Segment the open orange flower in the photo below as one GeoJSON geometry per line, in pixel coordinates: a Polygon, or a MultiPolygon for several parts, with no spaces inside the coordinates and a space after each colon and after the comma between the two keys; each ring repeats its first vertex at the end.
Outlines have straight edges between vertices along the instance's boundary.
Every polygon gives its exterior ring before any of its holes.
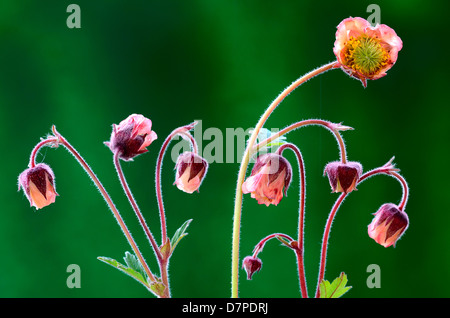
{"type": "Polygon", "coordinates": [[[387,71],[395,64],[398,56],[398,52],[402,49],[403,43],[394,30],[386,25],[382,24],[378,24],[373,28],[369,22],[359,17],[344,19],[337,27],[336,38],[333,50],[341,67],[345,72],[361,81],[365,88],[367,84],[367,79],[374,80],[385,76],[387,71]]]}

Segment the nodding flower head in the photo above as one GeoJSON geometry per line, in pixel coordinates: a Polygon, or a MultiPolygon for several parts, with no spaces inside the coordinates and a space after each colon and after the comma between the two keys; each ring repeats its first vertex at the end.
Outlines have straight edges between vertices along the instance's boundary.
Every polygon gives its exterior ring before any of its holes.
{"type": "Polygon", "coordinates": [[[175,167],[176,171],[175,181],[174,184],[181,190],[187,193],[192,193],[198,190],[206,174],[208,168],[208,164],[206,160],[200,156],[192,152],[185,152],[178,156],[177,162],[175,167]]]}
{"type": "Polygon", "coordinates": [[[243,267],[247,274],[247,279],[250,280],[251,280],[253,275],[255,272],[259,272],[262,266],[262,262],[259,258],[250,256],[248,256],[243,259],[243,267]]]}
{"type": "Polygon", "coordinates": [[[35,166],[35,167],[27,169],[20,174],[18,180],[19,186],[19,190],[22,188],[26,196],[30,203],[30,206],[34,206],[36,209],[40,209],[54,202],[57,195],[58,195],[55,190],[54,178],[54,173],[48,165],[41,163],[35,166]]]}
{"type": "Polygon", "coordinates": [[[271,204],[278,205],[283,196],[283,191],[285,196],[286,195],[292,176],[292,169],[290,164],[283,156],[273,153],[267,153],[258,157],[250,175],[242,185],[242,193],[251,193],[251,197],[256,199],[259,204],[264,204],[268,206],[271,204]]]}
{"type": "Polygon", "coordinates": [[[327,164],[324,170],[324,175],[327,174],[329,179],[330,184],[333,192],[339,192],[348,193],[354,190],[357,190],[356,187],[358,180],[362,173],[362,167],[360,163],[356,162],[348,162],[344,163],[340,162],[332,162],[327,164]]]}
{"type": "Polygon", "coordinates": [[[129,161],[136,156],[149,151],[145,148],[150,145],[157,137],[156,133],[151,130],[152,124],[151,120],[141,115],[133,114],[119,123],[119,125],[113,124],[113,130],[111,136],[110,141],[105,143],[111,150],[114,153],[118,152],[120,159],[127,161],[129,161]]]}
{"type": "Polygon", "coordinates": [[[397,205],[390,203],[382,205],[376,213],[374,218],[368,227],[368,235],[372,238],[379,244],[385,247],[394,246],[409,226],[409,219],[406,213],[399,209],[397,205]]]}
{"type": "Polygon", "coordinates": [[[387,71],[394,65],[398,57],[398,53],[402,48],[403,44],[401,39],[397,35],[395,31],[386,25],[382,24],[378,24],[373,28],[369,22],[362,18],[357,17],[353,18],[351,17],[343,20],[337,27],[336,38],[333,50],[342,69],[351,76],[360,80],[365,88],[367,79],[374,80],[385,76],[387,71]]]}

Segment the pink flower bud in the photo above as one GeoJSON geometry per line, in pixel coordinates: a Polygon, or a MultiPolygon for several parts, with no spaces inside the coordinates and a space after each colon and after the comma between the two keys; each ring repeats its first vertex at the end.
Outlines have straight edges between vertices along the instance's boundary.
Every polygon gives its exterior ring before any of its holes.
{"type": "Polygon", "coordinates": [[[19,190],[22,188],[26,196],[30,203],[30,206],[33,206],[37,209],[42,208],[54,202],[57,195],[58,195],[55,190],[54,179],[54,174],[50,167],[47,164],[39,163],[35,167],[27,169],[20,174],[18,179],[19,185],[19,190]]]}
{"type": "Polygon", "coordinates": [[[208,168],[208,164],[206,160],[198,155],[191,152],[185,152],[178,156],[177,162],[175,167],[176,171],[175,181],[174,184],[181,190],[187,193],[192,193],[198,190],[203,180],[208,168]]]}
{"type": "Polygon", "coordinates": [[[362,173],[362,167],[360,163],[356,162],[349,162],[345,163],[339,162],[332,162],[327,164],[324,170],[324,175],[327,174],[329,179],[330,184],[333,192],[341,192],[348,193],[356,189],[356,185],[362,173]]]}
{"type": "Polygon", "coordinates": [[[119,158],[126,161],[129,161],[136,156],[149,151],[145,148],[150,145],[157,137],[156,133],[151,130],[152,124],[151,120],[141,115],[133,114],[119,123],[119,125],[113,124],[113,130],[111,136],[110,141],[104,143],[109,147],[113,153],[119,152],[119,158]]]}
{"type": "Polygon", "coordinates": [[[290,164],[283,156],[273,153],[268,153],[258,157],[250,175],[242,185],[242,193],[251,193],[251,197],[256,199],[259,204],[264,204],[268,206],[271,204],[278,205],[283,196],[283,191],[285,196],[286,195],[292,176],[292,169],[290,164]]]}
{"type": "Polygon", "coordinates": [[[351,76],[360,80],[365,88],[367,84],[367,79],[375,80],[385,76],[387,71],[394,65],[398,57],[398,53],[402,48],[403,44],[401,39],[397,35],[395,31],[386,25],[382,24],[378,24],[373,28],[369,22],[362,18],[357,17],[345,19],[337,26],[336,39],[333,50],[342,69],[351,76]]]}
{"type": "Polygon", "coordinates": [[[250,256],[248,256],[243,259],[243,269],[246,271],[248,280],[251,280],[253,275],[255,272],[259,272],[262,266],[262,262],[259,258],[250,256]]]}
{"type": "Polygon", "coordinates": [[[374,218],[368,227],[368,235],[372,238],[379,244],[385,247],[394,246],[409,226],[409,220],[407,214],[396,205],[391,203],[383,204],[375,214],[374,218]]]}

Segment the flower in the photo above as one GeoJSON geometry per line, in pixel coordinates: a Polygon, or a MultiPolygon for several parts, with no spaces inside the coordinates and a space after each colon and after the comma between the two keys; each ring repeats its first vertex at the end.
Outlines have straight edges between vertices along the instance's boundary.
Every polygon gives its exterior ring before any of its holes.
{"type": "Polygon", "coordinates": [[[397,205],[390,203],[382,205],[376,213],[374,218],[368,227],[368,235],[372,238],[379,244],[385,247],[394,246],[409,226],[409,219],[406,213],[399,209],[397,205]]]}
{"type": "Polygon", "coordinates": [[[54,202],[57,195],[58,195],[55,190],[54,179],[55,179],[54,174],[50,167],[47,164],[39,163],[35,167],[27,169],[20,174],[18,180],[19,186],[18,191],[22,188],[26,196],[30,203],[30,206],[34,206],[36,209],[40,209],[54,202]]]}
{"type": "Polygon", "coordinates": [[[130,161],[134,157],[148,151],[146,147],[150,145],[157,137],[156,133],[151,130],[152,124],[151,120],[141,115],[133,114],[119,123],[119,125],[113,124],[113,130],[111,136],[110,141],[104,143],[109,147],[113,153],[119,152],[119,158],[126,161],[130,161]]]}
{"type": "Polygon", "coordinates": [[[387,71],[394,65],[398,57],[398,53],[402,48],[403,44],[401,39],[397,35],[395,31],[386,25],[382,24],[378,24],[373,28],[369,22],[362,18],[358,17],[354,18],[351,17],[343,20],[337,27],[336,38],[333,50],[336,56],[340,66],[345,72],[361,81],[365,88],[367,84],[366,79],[374,80],[385,76],[387,71]]]}
{"type": "Polygon", "coordinates": [[[208,164],[206,160],[200,156],[192,152],[185,152],[178,156],[177,162],[175,167],[176,171],[175,181],[174,184],[181,190],[187,193],[192,193],[198,190],[204,178],[208,168],[208,164]]]}
{"type": "Polygon", "coordinates": [[[247,274],[247,279],[250,280],[251,280],[253,275],[255,272],[259,272],[262,266],[262,262],[259,258],[250,256],[248,256],[243,259],[243,267],[247,274]]]}
{"type": "Polygon", "coordinates": [[[292,169],[290,164],[283,156],[273,153],[269,153],[259,156],[252,170],[251,175],[242,185],[242,193],[251,193],[251,197],[257,199],[258,203],[268,206],[271,204],[278,205],[283,196],[283,191],[285,196],[286,195],[292,176],[292,169]]]}
{"type": "Polygon", "coordinates": [[[327,174],[329,179],[330,184],[333,191],[331,192],[341,192],[348,193],[356,189],[356,185],[362,172],[362,167],[360,163],[356,162],[348,162],[344,163],[335,161],[327,164],[324,170],[324,175],[327,174]]]}

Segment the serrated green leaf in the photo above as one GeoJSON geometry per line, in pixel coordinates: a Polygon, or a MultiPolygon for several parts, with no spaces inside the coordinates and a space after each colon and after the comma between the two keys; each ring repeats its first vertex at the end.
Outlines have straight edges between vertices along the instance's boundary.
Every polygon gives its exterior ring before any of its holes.
{"type": "Polygon", "coordinates": [[[147,281],[147,275],[142,265],[135,255],[127,251],[126,253],[125,251],[125,257],[123,258],[128,267],[133,270],[141,274],[142,277],[146,279],[144,280],[147,281]]]}
{"type": "Polygon", "coordinates": [[[326,280],[324,280],[319,284],[320,298],[338,298],[342,296],[344,294],[351,288],[353,287],[349,286],[346,286],[346,285],[348,281],[346,274],[343,272],[341,272],[340,276],[337,278],[330,284],[330,282],[326,280]]]}
{"type": "MultiPolygon", "coordinates": [[[[99,257],[96,259],[98,259],[103,262],[110,265],[115,268],[129,276],[133,278],[148,288],[147,277],[144,272],[144,275],[139,272],[139,271],[132,268],[126,266],[120,263],[116,260],[111,258],[105,257],[99,257]]],[[[123,258],[127,260],[126,261],[130,262],[130,264],[133,262],[132,257],[127,257],[127,255],[123,258]]],[[[129,255],[133,256],[135,256],[131,254],[127,252],[129,255]]],[[[130,266],[129,264],[126,265],[130,266]]]]}
{"type": "Polygon", "coordinates": [[[188,234],[188,233],[185,232],[190,223],[191,223],[192,219],[190,219],[183,223],[183,225],[179,228],[177,229],[171,241],[170,241],[172,246],[171,247],[171,252],[172,254],[174,250],[177,245],[182,238],[188,234]]]}

